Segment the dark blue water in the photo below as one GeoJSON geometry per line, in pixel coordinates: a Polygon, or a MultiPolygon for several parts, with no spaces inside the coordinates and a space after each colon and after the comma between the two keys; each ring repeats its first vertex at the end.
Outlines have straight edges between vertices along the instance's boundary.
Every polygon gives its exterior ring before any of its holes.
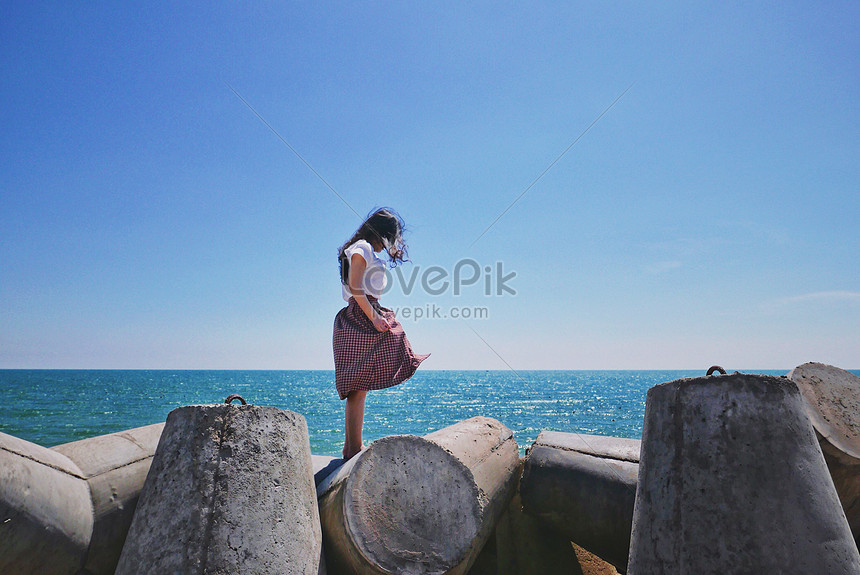
{"type": "MultiPolygon", "coordinates": [[[[171,410],[182,405],[221,403],[228,394],[239,393],[250,403],[288,409],[303,414],[308,424],[312,453],[339,456],[343,439],[343,405],[334,388],[334,371],[272,371],[52,370],[0,370],[0,387],[3,397],[0,431],[46,446],[50,446],[163,421],[171,410]]],[[[479,414],[496,418],[513,430],[521,450],[531,444],[541,430],[549,430],[640,438],[647,390],[657,384],[682,377],[705,375],[701,371],[441,371],[419,370],[411,380],[390,389],[370,392],[367,396],[364,431],[365,443],[390,434],[424,434],[479,414]]],[[[754,372],[783,375],[789,370],[754,372]]]]}

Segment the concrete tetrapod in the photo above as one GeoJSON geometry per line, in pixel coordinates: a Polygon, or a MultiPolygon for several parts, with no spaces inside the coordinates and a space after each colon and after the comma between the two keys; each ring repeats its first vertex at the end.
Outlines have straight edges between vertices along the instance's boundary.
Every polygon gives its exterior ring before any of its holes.
{"type": "Polygon", "coordinates": [[[90,575],[109,575],[114,573],[136,504],[153,456],[163,424],[156,424],[112,434],[85,439],[49,449],[0,433],[0,573],[34,574],[51,573],[77,573],[83,568],[90,575]]]}
{"type": "Polygon", "coordinates": [[[638,471],[640,440],[545,431],[537,437],[526,459],[520,490],[524,511],[545,521],[567,538],[612,564],[623,572],[627,566],[638,471]]]}
{"type": "Polygon", "coordinates": [[[326,564],[332,573],[375,574],[462,574],[466,572],[491,534],[497,520],[513,495],[519,458],[517,445],[510,430],[493,418],[475,417],[421,437],[408,435],[390,436],[379,439],[326,478],[317,489],[326,551],[326,564]]]}
{"type": "Polygon", "coordinates": [[[64,455],[77,464],[84,474],[91,493],[94,518],[93,530],[84,567],[91,575],[112,575],[115,570],[136,508],[137,502],[151,464],[164,424],[160,423],[115,433],[89,438],[51,448],[64,455]]]}
{"type": "MultiPolygon", "coordinates": [[[[488,570],[494,575],[582,575],[582,569],[577,570],[578,560],[570,540],[559,533],[543,521],[523,512],[519,489],[500,518],[496,527],[496,568],[488,570]]],[[[522,475],[522,462],[515,473],[522,475]]]]}
{"type": "Polygon", "coordinates": [[[788,376],[798,387],[804,399],[807,413],[814,427],[826,462],[856,542],[860,542],[860,377],[841,369],[821,363],[807,363],[793,369],[788,376]]]}
{"type": "Polygon", "coordinates": [[[311,456],[306,421],[299,414],[271,407],[221,404],[181,407],[169,414],[116,571],[118,575],[149,573],[217,574],[238,573],[248,574],[279,573],[317,575],[320,567],[321,537],[312,471],[311,456]]]}
{"type": "Polygon", "coordinates": [[[835,575],[860,573],[860,558],[797,387],[786,377],[738,374],[681,379],[656,386],[648,390],[628,570],[630,575],[649,575],[659,573],[807,573],[835,575]]]}
{"type": "Polygon", "coordinates": [[[0,573],[57,575],[78,573],[84,564],[93,528],[94,518],[90,492],[81,469],[66,456],[46,448],[0,432],[0,573]]]}

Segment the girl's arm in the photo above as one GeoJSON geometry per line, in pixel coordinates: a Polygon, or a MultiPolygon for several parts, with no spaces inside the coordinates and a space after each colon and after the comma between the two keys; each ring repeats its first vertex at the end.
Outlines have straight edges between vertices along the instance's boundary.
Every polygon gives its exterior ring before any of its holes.
{"type": "Polygon", "coordinates": [[[391,329],[386,320],[375,311],[363,290],[362,281],[366,267],[366,260],[356,252],[350,259],[350,264],[348,282],[349,289],[361,309],[370,320],[378,331],[385,331],[391,329]]]}

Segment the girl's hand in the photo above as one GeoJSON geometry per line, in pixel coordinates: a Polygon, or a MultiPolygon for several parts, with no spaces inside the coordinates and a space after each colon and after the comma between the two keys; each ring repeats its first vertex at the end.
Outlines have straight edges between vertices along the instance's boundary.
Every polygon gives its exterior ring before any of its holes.
{"type": "Polygon", "coordinates": [[[377,331],[381,332],[388,331],[391,327],[385,319],[381,315],[376,315],[373,320],[373,324],[377,331]]]}

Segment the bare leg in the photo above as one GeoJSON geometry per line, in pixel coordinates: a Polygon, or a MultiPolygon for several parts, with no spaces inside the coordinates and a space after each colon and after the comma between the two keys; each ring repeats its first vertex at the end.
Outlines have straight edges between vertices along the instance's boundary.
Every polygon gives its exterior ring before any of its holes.
{"type": "Polygon", "coordinates": [[[345,441],[343,451],[343,458],[348,460],[359,452],[363,448],[362,437],[362,432],[365,402],[367,391],[351,391],[346,399],[345,414],[345,441]]]}

